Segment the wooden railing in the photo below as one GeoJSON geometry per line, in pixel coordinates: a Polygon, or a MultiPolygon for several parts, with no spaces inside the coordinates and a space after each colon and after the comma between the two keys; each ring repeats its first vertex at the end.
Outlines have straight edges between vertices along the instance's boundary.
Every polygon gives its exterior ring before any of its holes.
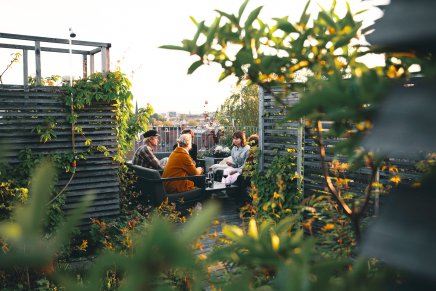
{"type": "Polygon", "coordinates": [[[110,69],[110,57],[109,50],[112,44],[106,43],[84,41],[69,39],[52,38],[35,36],[24,35],[4,33],[0,32],[0,48],[21,50],[23,59],[23,84],[26,88],[28,86],[29,66],[29,51],[34,51],[35,55],[35,67],[36,85],[40,87],[42,79],[41,51],[60,53],[69,53],[82,55],[83,73],[84,78],[88,76],[88,56],[89,58],[89,65],[91,74],[95,72],[94,57],[97,53],[101,53],[101,72],[107,73],[110,69]],[[78,46],[92,47],[90,50],[78,49],[72,49],[78,46]],[[21,41],[30,41],[33,45],[27,45],[17,44],[21,41]],[[7,39],[12,40],[17,43],[2,43],[2,39],[7,39]],[[66,45],[65,48],[53,47],[52,44],[66,45]],[[42,45],[42,43],[47,43],[51,45],[42,45]]]}

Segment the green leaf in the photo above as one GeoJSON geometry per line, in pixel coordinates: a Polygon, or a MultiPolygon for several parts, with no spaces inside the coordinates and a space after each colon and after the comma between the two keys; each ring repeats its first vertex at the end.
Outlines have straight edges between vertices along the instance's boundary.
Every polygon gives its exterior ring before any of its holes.
{"type": "Polygon", "coordinates": [[[228,71],[223,71],[220,75],[218,81],[219,82],[223,80],[229,76],[230,74],[229,75],[228,71]]]}
{"type": "Polygon", "coordinates": [[[243,13],[244,12],[247,5],[249,1],[250,0],[245,0],[243,4],[240,7],[238,13],[238,22],[239,22],[243,13]]]}
{"type": "Polygon", "coordinates": [[[219,17],[216,17],[209,30],[207,37],[206,44],[210,45],[215,36],[215,34],[219,25],[220,19],[221,21],[221,16],[217,16],[219,17]]]}
{"type": "Polygon", "coordinates": [[[308,1],[304,9],[300,18],[299,24],[303,24],[306,25],[310,17],[310,16],[311,15],[306,13],[311,2],[312,1],[308,1]]]}
{"type": "Polygon", "coordinates": [[[254,21],[258,16],[260,12],[263,7],[264,6],[259,6],[250,13],[246,21],[244,26],[247,31],[250,26],[251,26],[254,21]]]}
{"type": "Polygon", "coordinates": [[[49,160],[43,160],[33,174],[31,179],[30,194],[31,200],[28,208],[17,217],[17,219],[23,226],[25,231],[36,234],[40,232],[44,220],[45,220],[47,204],[51,190],[51,186],[53,185],[55,174],[55,169],[49,160]]]}
{"type": "Polygon", "coordinates": [[[193,41],[194,44],[196,44],[199,37],[199,36],[203,30],[204,28],[204,23],[206,22],[202,21],[201,23],[197,25],[198,29],[197,27],[197,31],[192,41],[193,41]]]}
{"type": "Polygon", "coordinates": [[[326,22],[327,25],[336,29],[337,29],[337,25],[335,21],[324,11],[321,11],[318,17],[326,22]]]}
{"type": "Polygon", "coordinates": [[[191,66],[189,68],[187,73],[190,74],[192,74],[196,69],[200,67],[203,63],[200,59],[199,61],[197,61],[191,64],[191,66]]]}
{"type": "Polygon", "coordinates": [[[235,15],[231,14],[229,14],[220,10],[214,10],[214,11],[227,18],[231,21],[230,22],[236,25],[238,25],[238,21],[235,15]]]}
{"type": "Polygon", "coordinates": [[[170,45],[163,45],[158,47],[164,49],[176,50],[187,51],[189,52],[189,50],[185,48],[180,46],[170,45]]]}
{"type": "Polygon", "coordinates": [[[190,20],[194,23],[194,25],[198,26],[198,22],[196,21],[194,17],[190,16],[189,15],[190,20]]]}
{"type": "Polygon", "coordinates": [[[294,27],[292,23],[291,23],[285,18],[275,18],[273,19],[277,21],[277,29],[279,29],[287,33],[298,33],[298,30],[294,27]]]}
{"type": "Polygon", "coordinates": [[[335,43],[334,42],[334,46],[337,48],[341,48],[339,47],[345,46],[349,44],[351,40],[352,39],[356,36],[356,32],[358,28],[354,28],[349,34],[344,36],[335,43]]]}
{"type": "Polygon", "coordinates": [[[92,201],[95,199],[95,195],[91,194],[92,193],[87,193],[81,200],[77,208],[73,209],[71,213],[56,235],[55,240],[57,247],[59,247],[63,244],[69,241],[73,231],[74,227],[76,227],[81,219],[83,218],[83,215],[86,211],[91,205],[92,201]]]}
{"type": "Polygon", "coordinates": [[[251,64],[253,60],[252,52],[250,49],[242,48],[242,50],[241,48],[237,54],[236,53],[236,58],[238,62],[242,65],[247,64],[251,64]]]}

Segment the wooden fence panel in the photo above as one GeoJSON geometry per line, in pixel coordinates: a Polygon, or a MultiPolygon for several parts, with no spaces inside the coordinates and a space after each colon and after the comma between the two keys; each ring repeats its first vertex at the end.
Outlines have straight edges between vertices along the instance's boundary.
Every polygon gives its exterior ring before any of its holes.
{"type": "MultiPolygon", "coordinates": [[[[298,101],[298,96],[295,92],[282,99],[283,104],[276,103],[275,96],[284,92],[281,89],[277,88],[267,91],[263,88],[259,90],[260,98],[260,111],[260,122],[259,129],[261,155],[261,169],[265,169],[269,167],[272,161],[277,154],[287,153],[287,149],[293,149],[297,152],[294,155],[301,157],[301,145],[303,137],[301,131],[301,122],[296,122],[286,121],[286,106],[291,106],[298,101]]],[[[298,159],[297,164],[302,165],[302,160],[298,159]]]]}
{"type": "MultiPolygon", "coordinates": [[[[262,169],[268,168],[275,155],[285,153],[288,148],[302,150],[302,168],[301,173],[304,178],[304,197],[309,197],[313,195],[322,195],[328,193],[321,166],[321,162],[319,152],[319,148],[312,138],[300,132],[301,122],[287,120],[286,115],[286,106],[280,105],[275,101],[274,95],[284,92],[279,88],[275,88],[269,91],[260,90],[259,106],[260,117],[259,122],[261,131],[260,138],[260,143],[262,155],[260,163],[263,165],[262,169]]],[[[393,165],[397,166],[403,183],[408,183],[420,177],[420,173],[417,171],[415,166],[416,162],[425,158],[426,153],[410,153],[406,155],[403,152],[401,155],[397,154],[392,154],[388,160],[393,165]]],[[[362,195],[369,183],[370,177],[370,170],[365,168],[346,172],[346,178],[351,180],[349,192],[362,195]]],[[[334,159],[338,159],[341,162],[347,162],[345,157],[334,155],[331,148],[336,144],[342,140],[324,137],[324,143],[326,146],[326,161],[330,162],[334,159]]],[[[285,105],[292,106],[298,102],[299,97],[297,93],[292,93],[282,100],[285,105]]],[[[379,181],[385,185],[389,183],[390,174],[386,172],[380,172],[379,181]]],[[[378,207],[379,203],[377,198],[372,197],[370,202],[371,204],[369,214],[377,212],[376,207],[378,207]]],[[[331,124],[330,122],[323,122],[323,128],[328,129],[331,124]]],[[[319,226],[313,225],[315,231],[319,226]]]]}
{"type": "MultiPolygon", "coordinates": [[[[32,153],[45,155],[50,154],[68,153],[72,152],[71,124],[67,120],[71,110],[65,104],[62,89],[58,87],[44,87],[34,88],[25,91],[23,86],[1,86],[0,91],[0,143],[9,149],[6,158],[9,163],[14,164],[19,162],[18,154],[25,149],[31,149],[32,153]],[[56,137],[45,143],[40,141],[39,135],[31,131],[38,126],[44,127],[50,122],[56,122],[54,133],[56,137]]],[[[86,218],[93,217],[105,217],[119,214],[119,182],[117,174],[118,164],[112,160],[117,151],[116,122],[114,110],[114,105],[106,103],[95,103],[78,112],[79,116],[76,126],[82,127],[83,134],[75,134],[76,152],[85,152],[89,148],[85,143],[86,138],[92,140],[92,146],[105,146],[109,155],[105,156],[102,152],[96,152],[92,154],[85,160],[78,161],[76,173],[67,189],[64,209],[66,213],[77,207],[78,203],[83,196],[94,194],[96,198],[86,214],[86,218]]],[[[71,173],[62,173],[59,177],[57,188],[61,190],[70,178],[71,173]]],[[[90,221],[85,219],[82,223],[86,224],[90,221]]]]}

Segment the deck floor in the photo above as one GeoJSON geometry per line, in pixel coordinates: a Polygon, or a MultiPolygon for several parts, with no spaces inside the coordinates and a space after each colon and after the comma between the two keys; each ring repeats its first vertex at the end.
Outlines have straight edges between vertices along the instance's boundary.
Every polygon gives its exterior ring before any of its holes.
{"type": "MultiPolygon", "coordinates": [[[[211,198],[221,204],[221,209],[219,213],[209,229],[207,234],[203,236],[199,243],[199,247],[194,252],[194,254],[199,255],[203,254],[207,256],[215,247],[224,244],[223,239],[222,226],[227,224],[241,226],[247,225],[240,217],[239,211],[235,202],[232,198],[227,197],[225,194],[220,197],[211,198]]],[[[208,268],[209,278],[206,290],[211,290],[210,284],[220,281],[223,277],[225,273],[229,271],[221,262],[208,268]]]]}

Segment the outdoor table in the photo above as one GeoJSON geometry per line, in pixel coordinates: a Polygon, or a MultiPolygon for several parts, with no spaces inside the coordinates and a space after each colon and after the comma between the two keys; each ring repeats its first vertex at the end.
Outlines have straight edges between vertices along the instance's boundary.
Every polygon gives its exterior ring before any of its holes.
{"type": "Polygon", "coordinates": [[[207,194],[211,195],[215,193],[222,192],[226,194],[225,198],[226,196],[227,198],[226,190],[229,189],[234,189],[239,187],[233,184],[231,185],[226,186],[225,183],[214,181],[212,186],[211,187],[207,186],[205,190],[207,194]]]}

